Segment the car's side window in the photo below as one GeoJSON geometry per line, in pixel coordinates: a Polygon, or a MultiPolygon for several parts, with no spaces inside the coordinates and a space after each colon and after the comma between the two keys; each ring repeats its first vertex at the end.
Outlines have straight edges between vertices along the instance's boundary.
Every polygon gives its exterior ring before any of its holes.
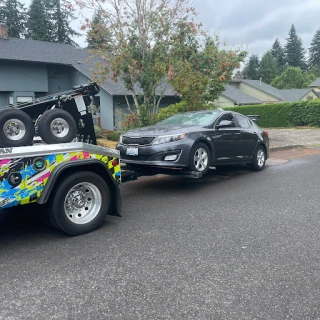
{"type": "Polygon", "coordinates": [[[251,127],[251,123],[250,122],[246,117],[236,114],[235,116],[238,122],[239,126],[240,127],[246,129],[251,127]]]}
{"type": "MultiPolygon", "coordinates": [[[[218,120],[217,124],[218,124],[222,121],[224,120],[233,121],[234,123],[234,119],[232,114],[230,113],[225,113],[227,114],[223,114],[218,120]]],[[[233,127],[235,126],[234,124],[233,127]]]]}

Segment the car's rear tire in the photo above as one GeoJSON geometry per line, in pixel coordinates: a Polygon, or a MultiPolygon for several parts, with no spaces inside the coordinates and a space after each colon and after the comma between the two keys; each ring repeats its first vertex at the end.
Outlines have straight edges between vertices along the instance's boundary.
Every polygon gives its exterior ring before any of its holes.
{"type": "Polygon", "coordinates": [[[53,225],[62,231],[70,235],[81,235],[92,231],[98,228],[104,221],[109,210],[111,200],[110,193],[107,183],[98,175],[89,171],[82,171],[68,175],[58,182],[50,200],[49,207],[49,219],[53,225]]]}
{"type": "Polygon", "coordinates": [[[71,114],[64,110],[60,109],[53,109],[45,112],[43,114],[40,118],[38,124],[38,131],[41,138],[45,143],[49,144],[64,143],[68,143],[72,141],[75,137],[77,132],[77,128],[76,123],[74,119],[71,114]]]}
{"type": "Polygon", "coordinates": [[[0,147],[14,147],[27,146],[32,144],[35,132],[34,125],[32,120],[28,114],[21,110],[13,108],[7,108],[0,111],[0,147]]]}
{"type": "Polygon", "coordinates": [[[202,173],[203,176],[208,172],[210,164],[210,153],[209,149],[206,144],[200,142],[195,144],[192,148],[190,153],[189,164],[191,170],[196,171],[202,173]]]}
{"type": "Polygon", "coordinates": [[[264,147],[262,146],[258,146],[258,147],[254,153],[253,158],[253,162],[251,165],[251,169],[255,171],[260,171],[264,169],[266,160],[266,151],[264,147]]]}

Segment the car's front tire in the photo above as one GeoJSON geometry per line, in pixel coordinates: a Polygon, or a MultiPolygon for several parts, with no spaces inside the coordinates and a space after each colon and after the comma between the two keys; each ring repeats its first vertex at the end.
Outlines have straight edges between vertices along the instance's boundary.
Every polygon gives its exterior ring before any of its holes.
{"type": "Polygon", "coordinates": [[[209,149],[206,144],[200,142],[195,144],[191,150],[190,155],[189,161],[190,163],[190,169],[194,171],[200,172],[203,176],[208,172],[210,164],[210,153],[209,149]]]}
{"type": "Polygon", "coordinates": [[[258,146],[253,156],[253,163],[251,164],[251,168],[255,171],[260,171],[264,169],[266,160],[266,151],[264,147],[262,146],[258,146]]]}

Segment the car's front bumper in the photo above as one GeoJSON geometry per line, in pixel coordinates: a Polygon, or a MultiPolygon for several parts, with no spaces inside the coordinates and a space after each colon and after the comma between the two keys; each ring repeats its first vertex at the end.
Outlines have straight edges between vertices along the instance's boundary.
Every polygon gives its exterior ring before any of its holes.
{"type": "Polygon", "coordinates": [[[158,145],[138,146],[138,156],[133,156],[127,155],[127,147],[137,147],[135,146],[129,146],[118,143],[117,148],[120,152],[120,158],[122,163],[141,165],[162,167],[177,168],[185,168],[189,166],[189,156],[190,148],[189,144],[185,143],[179,142],[174,142],[163,144],[158,145]],[[174,160],[164,160],[168,156],[173,156],[175,155],[178,157],[174,160]]]}

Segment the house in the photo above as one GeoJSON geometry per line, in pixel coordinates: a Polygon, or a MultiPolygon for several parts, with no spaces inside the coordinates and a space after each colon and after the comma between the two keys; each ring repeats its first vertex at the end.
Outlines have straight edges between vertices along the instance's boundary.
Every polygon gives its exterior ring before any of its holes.
{"type": "Polygon", "coordinates": [[[262,104],[284,102],[288,102],[311,99],[318,99],[316,91],[311,87],[303,89],[291,89],[281,90],[258,80],[238,79],[234,79],[227,85],[225,90],[215,102],[216,105],[222,107],[228,107],[236,105],[241,105],[262,104]]]}
{"type": "Polygon", "coordinates": [[[317,79],[309,85],[309,88],[312,88],[314,90],[318,93],[320,93],[320,78],[317,79]]]}
{"type": "MultiPolygon", "coordinates": [[[[87,59],[91,56],[88,50],[75,47],[71,45],[58,43],[7,37],[7,28],[1,24],[0,33],[0,107],[4,107],[11,104],[18,105],[19,103],[28,102],[35,98],[69,90],[76,85],[87,83],[93,78],[92,70],[98,60],[102,61],[100,57],[93,59],[87,59]]],[[[111,130],[118,128],[122,113],[128,112],[125,94],[129,94],[120,82],[116,83],[109,79],[100,84],[100,91],[98,95],[94,97],[93,104],[100,108],[100,123],[102,129],[111,130]]],[[[179,101],[178,97],[171,87],[162,84],[162,88],[165,92],[160,107],[166,106],[179,101]]]]}

